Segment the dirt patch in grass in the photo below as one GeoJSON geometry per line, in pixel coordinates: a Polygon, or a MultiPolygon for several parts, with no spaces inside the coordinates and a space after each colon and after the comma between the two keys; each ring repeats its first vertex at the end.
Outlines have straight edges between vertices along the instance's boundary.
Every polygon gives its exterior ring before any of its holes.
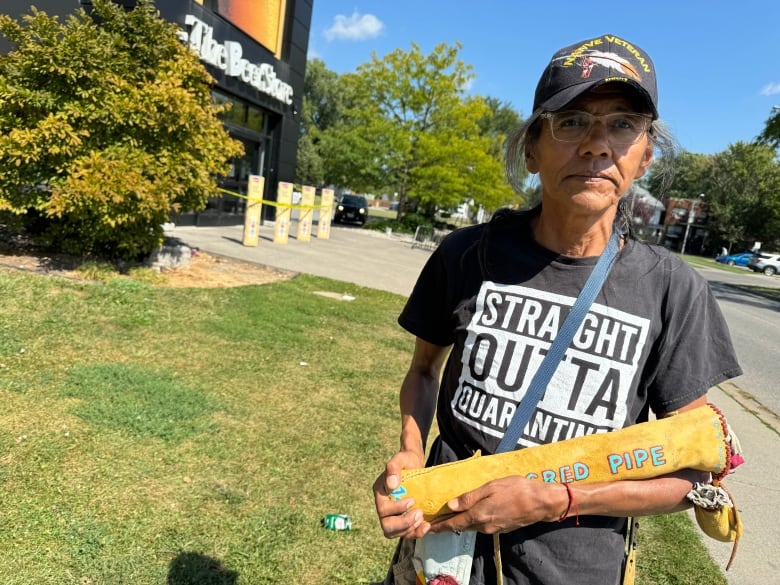
{"type": "MultiPolygon", "coordinates": [[[[292,278],[295,273],[213,255],[200,251],[193,255],[189,266],[163,271],[144,279],[157,286],[200,288],[233,287],[238,286],[266,284],[292,278]]],[[[12,252],[0,250],[0,266],[30,272],[79,280],[91,280],[85,272],[81,269],[83,262],[76,258],[64,255],[39,255],[22,252],[12,252]]],[[[123,278],[135,278],[131,275],[122,275],[123,278]]]]}
{"type": "Polygon", "coordinates": [[[295,273],[219,256],[214,256],[203,252],[199,252],[191,258],[190,266],[165,271],[160,273],[161,285],[172,287],[194,287],[207,288],[265,284],[292,278],[295,273]]]}

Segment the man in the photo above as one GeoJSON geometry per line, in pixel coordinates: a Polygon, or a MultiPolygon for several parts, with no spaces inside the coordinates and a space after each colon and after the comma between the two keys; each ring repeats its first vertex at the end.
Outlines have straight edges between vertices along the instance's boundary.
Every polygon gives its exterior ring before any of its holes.
{"type": "Polygon", "coordinates": [[[633,240],[622,201],[634,181],[645,174],[659,148],[663,163],[673,160],[670,137],[658,119],[655,73],[651,59],[641,48],[614,35],[601,35],[558,50],[539,79],[531,118],[511,137],[506,155],[510,181],[523,166],[537,175],[542,189],[542,205],[527,212],[498,212],[490,223],[457,230],[442,242],[425,267],[398,322],[416,337],[413,359],[400,389],[401,445],[373,486],[377,510],[385,536],[403,538],[386,583],[414,582],[411,557],[425,557],[427,535],[477,532],[473,554],[461,555],[462,584],[471,583],[604,585],[621,581],[627,517],[675,512],[690,506],[686,497],[695,482],[708,481],[700,472],[685,470],[653,479],[582,485],[529,479],[521,475],[494,480],[447,503],[453,514],[429,524],[411,499],[389,497],[398,486],[401,470],[421,467],[434,413],[441,433],[429,465],[494,452],[560,326],[611,238],[617,240],[618,257],[566,354],[557,367],[516,447],[527,448],[576,436],[607,432],[648,420],[649,408],[659,417],[705,405],[709,387],[741,373],[725,323],[705,280],[668,251],[633,240]]]}

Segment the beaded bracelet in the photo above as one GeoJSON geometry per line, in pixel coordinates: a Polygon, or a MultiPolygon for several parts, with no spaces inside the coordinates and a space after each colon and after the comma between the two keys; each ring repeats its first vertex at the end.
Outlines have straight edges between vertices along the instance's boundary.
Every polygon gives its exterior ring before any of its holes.
{"type": "Polygon", "coordinates": [[[559,522],[566,520],[570,515],[573,506],[574,509],[575,523],[577,526],[579,526],[578,506],[576,501],[572,490],[568,482],[564,482],[563,484],[567,491],[568,498],[568,502],[567,507],[565,511],[559,519],[559,522]]]}

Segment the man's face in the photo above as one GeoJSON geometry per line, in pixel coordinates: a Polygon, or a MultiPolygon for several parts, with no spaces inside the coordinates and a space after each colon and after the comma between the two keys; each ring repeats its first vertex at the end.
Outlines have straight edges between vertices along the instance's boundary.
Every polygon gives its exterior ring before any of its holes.
{"type": "MultiPolygon", "coordinates": [[[[576,213],[597,213],[617,204],[619,200],[628,190],[634,180],[644,175],[652,159],[653,146],[645,132],[634,144],[613,144],[603,121],[596,121],[584,137],[576,142],[564,142],[554,139],[550,129],[551,120],[544,118],[540,139],[527,147],[527,165],[529,172],[538,173],[543,191],[543,201],[563,210],[567,209],[576,213]]],[[[633,113],[637,112],[631,91],[616,84],[606,84],[581,96],[564,109],[584,111],[597,116],[616,112],[633,113]]]]}

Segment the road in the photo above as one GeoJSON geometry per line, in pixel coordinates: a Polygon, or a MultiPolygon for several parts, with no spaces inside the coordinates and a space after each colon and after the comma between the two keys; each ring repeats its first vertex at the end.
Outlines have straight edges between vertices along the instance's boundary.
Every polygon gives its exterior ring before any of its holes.
{"type": "Polygon", "coordinates": [[[749,393],[756,401],[780,416],[780,328],[780,301],[770,299],[734,288],[734,285],[743,285],[780,288],[780,276],[768,277],[764,275],[747,272],[739,274],[713,269],[704,269],[699,272],[708,280],[728,323],[739,360],[745,374],[735,379],[735,383],[749,393]]]}
{"type": "MultiPolygon", "coordinates": [[[[733,568],[725,574],[730,585],[780,585],[780,563],[775,552],[780,538],[780,490],[778,486],[780,455],[780,392],[777,387],[780,376],[780,301],[749,293],[734,287],[741,285],[780,288],[780,276],[770,277],[749,272],[737,273],[716,269],[699,269],[700,273],[707,279],[727,321],[739,360],[745,374],[721,385],[709,394],[710,400],[720,407],[740,438],[748,462],[725,480],[742,514],[745,530],[733,568]]],[[[704,537],[703,542],[718,566],[725,568],[732,548],[730,543],[723,543],[704,537]]]]}

